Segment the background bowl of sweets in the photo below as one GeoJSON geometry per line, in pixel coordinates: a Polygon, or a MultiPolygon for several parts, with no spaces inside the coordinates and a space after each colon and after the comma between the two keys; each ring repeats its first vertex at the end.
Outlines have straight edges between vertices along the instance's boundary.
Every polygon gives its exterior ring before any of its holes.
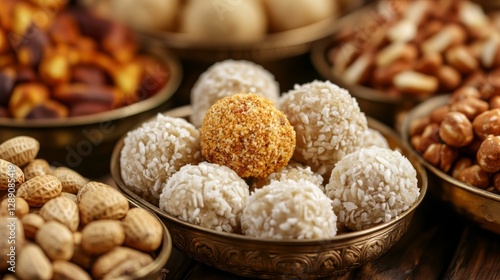
{"type": "Polygon", "coordinates": [[[131,30],[122,24],[102,18],[94,14],[59,3],[36,1],[20,1],[14,0],[1,3],[0,47],[0,142],[18,135],[26,135],[39,139],[43,148],[41,156],[56,166],[62,165],[70,167],[91,178],[109,173],[109,161],[112,149],[118,139],[128,128],[152,115],[157,110],[168,108],[168,101],[178,87],[182,76],[182,70],[179,62],[173,54],[153,44],[140,44],[131,30]]]}
{"type": "Polygon", "coordinates": [[[498,14],[480,3],[468,1],[395,1],[385,0],[376,2],[345,17],[338,25],[333,35],[314,44],[311,56],[314,66],[322,76],[348,89],[352,95],[356,97],[363,111],[389,125],[399,127],[407,111],[417,104],[432,96],[450,92],[463,85],[474,82],[500,65],[496,52],[498,39],[490,34],[499,34],[498,14]]]}
{"type": "Polygon", "coordinates": [[[145,39],[156,41],[174,52],[184,60],[212,63],[226,59],[244,59],[261,62],[278,60],[307,53],[313,42],[329,35],[338,19],[361,5],[365,1],[359,0],[354,1],[336,0],[294,1],[293,5],[273,0],[218,0],[212,1],[184,0],[161,1],[157,0],[143,1],[126,1],[108,0],[104,1],[80,0],[79,4],[95,11],[107,17],[122,21],[135,30],[145,39]]]}
{"type": "Polygon", "coordinates": [[[498,141],[488,142],[486,134],[500,135],[498,122],[500,114],[498,103],[500,97],[493,95],[495,91],[485,90],[486,86],[491,89],[492,84],[485,84],[482,90],[477,90],[473,87],[467,87],[460,89],[449,95],[436,96],[414,107],[408,114],[402,126],[401,134],[404,142],[411,146],[414,152],[422,163],[429,171],[429,192],[443,200],[462,216],[476,223],[484,229],[500,234],[500,173],[487,167],[483,168],[481,162],[491,157],[500,165],[500,161],[495,156],[500,148],[498,141]],[[464,130],[469,135],[473,134],[473,140],[465,146],[457,147],[453,142],[465,135],[464,130]],[[457,112],[468,113],[467,117],[457,117],[457,112]],[[493,149],[486,148],[492,145],[481,145],[485,142],[493,144],[493,149]]]}
{"type": "MultiPolygon", "coordinates": [[[[379,257],[391,248],[409,228],[415,210],[424,198],[427,188],[427,177],[426,172],[408,147],[402,143],[397,134],[385,125],[369,117],[368,126],[379,131],[386,137],[391,148],[397,148],[407,157],[416,169],[420,194],[416,202],[406,211],[396,218],[387,223],[381,224],[368,229],[340,234],[331,239],[305,240],[283,240],[253,238],[239,234],[220,232],[185,222],[162,211],[159,207],[140,197],[127,187],[121,177],[120,166],[120,154],[124,143],[122,138],[117,144],[113,152],[111,163],[111,174],[119,189],[134,201],[148,208],[158,215],[167,226],[172,237],[173,244],[188,255],[203,263],[216,268],[245,277],[254,277],[270,279],[307,278],[316,278],[338,276],[353,268],[358,267],[379,257]]],[[[188,119],[193,109],[188,105],[165,111],[165,115],[188,119]]]]}

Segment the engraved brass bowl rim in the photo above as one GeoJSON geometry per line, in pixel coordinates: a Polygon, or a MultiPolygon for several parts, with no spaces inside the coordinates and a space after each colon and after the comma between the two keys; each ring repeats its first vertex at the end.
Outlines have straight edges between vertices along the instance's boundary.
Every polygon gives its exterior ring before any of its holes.
{"type": "MultiPolygon", "coordinates": [[[[408,133],[411,122],[419,117],[427,115],[431,110],[443,105],[447,104],[450,98],[450,94],[436,96],[428,99],[410,110],[402,124],[401,136],[406,145],[410,145],[409,137],[408,133]]],[[[500,195],[469,185],[454,178],[428,162],[416,151],[410,146],[412,151],[424,166],[441,179],[469,192],[496,201],[500,202],[500,195]]]]}
{"type": "Polygon", "coordinates": [[[154,109],[171,98],[179,87],[183,76],[183,70],[179,59],[170,51],[163,49],[159,46],[153,44],[146,46],[141,46],[140,51],[145,54],[152,55],[158,63],[167,68],[169,74],[169,78],[166,84],[156,93],[153,96],[130,105],[104,112],[90,115],[55,119],[43,119],[21,120],[13,118],[0,117],[0,128],[22,128],[26,129],[33,128],[60,128],[106,122],[124,118],[142,113],[154,109]]]}
{"type": "Polygon", "coordinates": [[[155,252],[154,258],[153,262],[147,265],[136,271],[129,276],[130,279],[145,279],[151,280],[158,279],[161,275],[161,270],[166,264],[171,256],[173,245],[171,236],[169,231],[167,227],[155,213],[148,208],[135,201],[131,198],[125,194],[124,195],[128,200],[130,205],[134,207],[140,208],[146,210],[151,214],[161,223],[163,231],[163,237],[162,242],[160,246],[155,252]]]}
{"type": "MultiPolygon", "coordinates": [[[[329,239],[295,240],[280,240],[249,237],[242,234],[220,232],[184,222],[163,212],[156,206],[144,200],[127,188],[121,178],[119,159],[124,137],[118,141],[113,151],[111,162],[111,175],[119,189],[135,201],[156,213],[168,226],[172,232],[174,245],[181,246],[181,250],[204,263],[229,272],[245,276],[268,278],[277,276],[280,268],[274,267],[265,269],[255,264],[243,262],[239,259],[233,261],[241,263],[233,264],[221,263],[209,258],[199,251],[188,241],[213,245],[215,249],[223,247],[225,252],[217,252],[223,257],[227,257],[228,251],[234,250],[246,257],[244,250],[258,252],[271,260],[278,258],[281,262],[285,259],[305,255],[314,259],[334,250],[341,250],[345,253],[354,246],[367,250],[367,246],[374,242],[383,247],[380,251],[372,252],[360,252],[359,262],[350,263],[349,256],[342,254],[338,254],[342,265],[326,271],[318,272],[306,271],[302,276],[320,275],[322,277],[341,273],[379,257],[394,245],[408,229],[415,211],[423,200],[427,190],[427,175],[425,170],[402,142],[398,134],[387,126],[373,119],[368,118],[370,127],[378,130],[388,138],[389,142],[393,144],[409,158],[417,171],[420,190],[420,195],[415,203],[406,211],[396,218],[387,223],[379,225],[369,229],[341,234],[329,239]]],[[[164,114],[174,117],[180,117],[187,118],[192,110],[191,106],[187,105],[164,112],[164,114]]],[[[312,264],[308,262],[307,266],[310,270],[312,264]]]]}

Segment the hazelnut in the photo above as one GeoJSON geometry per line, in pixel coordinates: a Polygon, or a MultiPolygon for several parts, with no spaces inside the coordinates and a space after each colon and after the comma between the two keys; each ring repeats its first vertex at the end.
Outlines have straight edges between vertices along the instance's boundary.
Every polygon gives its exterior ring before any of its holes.
{"type": "Polygon", "coordinates": [[[411,136],[418,135],[422,134],[426,126],[430,124],[432,122],[431,121],[430,117],[423,117],[421,118],[420,118],[412,120],[409,126],[409,135],[411,136]]]}
{"type": "Polygon", "coordinates": [[[485,171],[490,173],[494,173],[500,171],[500,136],[490,135],[484,139],[477,153],[477,161],[479,166],[485,171]]]}
{"type": "Polygon", "coordinates": [[[454,111],[463,113],[469,120],[473,120],[476,116],[484,112],[489,109],[489,105],[486,101],[473,97],[467,97],[462,100],[457,102],[452,103],[450,106],[450,111],[454,111]]]}
{"type": "Polygon", "coordinates": [[[412,144],[416,150],[420,152],[421,153],[425,152],[430,145],[434,143],[438,143],[440,142],[439,137],[439,125],[435,123],[431,123],[425,127],[421,135],[416,135],[412,137],[412,144]]]}
{"type": "Polygon", "coordinates": [[[459,173],[457,177],[458,180],[470,185],[483,189],[487,188],[489,185],[489,176],[487,172],[482,169],[479,165],[475,164],[461,170],[459,173]]]}
{"type": "Polygon", "coordinates": [[[447,144],[453,147],[462,147],[467,145],[474,139],[474,135],[472,125],[468,118],[463,113],[457,112],[448,112],[445,116],[441,124],[440,123],[439,134],[440,138],[447,144]]]}
{"type": "Polygon", "coordinates": [[[476,71],[476,72],[469,74],[462,84],[462,86],[468,86],[478,88],[482,85],[488,82],[487,81],[486,75],[485,73],[480,71],[476,71]]]}
{"type": "Polygon", "coordinates": [[[438,167],[440,162],[440,154],[441,144],[439,143],[431,143],[422,155],[425,160],[435,166],[438,167]]]}
{"type": "Polygon", "coordinates": [[[459,173],[464,169],[471,166],[473,163],[472,159],[468,157],[461,157],[457,159],[455,163],[451,173],[452,177],[457,178],[458,178],[459,173]]]}
{"type": "Polygon", "coordinates": [[[450,103],[454,103],[459,102],[464,99],[469,97],[480,98],[480,94],[479,90],[475,87],[471,86],[462,86],[454,91],[451,95],[450,98],[450,103]]]}
{"type": "Polygon", "coordinates": [[[489,101],[490,109],[493,109],[500,108],[500,96],[496,96],[492,97],[489,101]]]}
{"type": "Polygon", "coordinates": [[[495,174],[492,179],[492,183],[495,191],[496,193],[500,193],[500,173],[495,173],[495,174]]]}
{"type": "Polygon", "coordinates": [[[450,110],[450,109],[448,105],[444,105],[435,109],[430,113],[430,117],[431,121],[432,122],[440,124],[443,120],[446,115],[450,110]]]}
{"type": "Polygon", "coordinates": [[[460,153],[464,155],[465,156],[469,156],[473,158],[475,158],[477,154],[477,152],[483,140],[477,137],[473,137],[475,138],[472,141],[472,142],[465,146],[460,148],[460,153]]]}
{"type": "Polygon", "coordinates": [[[441,144],[440,155],[440,161],[439,168],[445,172],[449,171],[453,165],[459,154],[457,150],[445,144],[441,144]]]}
{"type": "Polygon", "coordinates": [[[450,170],[453,163],[458,156],[458,152],[445,144],[439,143],[434,143],[429,146],[423,154],[423,158],[425,159],[433,165],[446,172],[450,170]]]}
{"type": "Polygon", "coordinates": [[[474,119],[472,123],[473,125],[474,131],[479,138],[483,139],[490,135],[500,135],[500,109],[491,109],[480,114],[474,119]]]}

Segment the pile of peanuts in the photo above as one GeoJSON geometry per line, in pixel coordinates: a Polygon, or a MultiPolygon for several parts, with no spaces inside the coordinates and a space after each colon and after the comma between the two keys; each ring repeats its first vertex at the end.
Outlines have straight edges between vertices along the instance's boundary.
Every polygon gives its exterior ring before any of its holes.
{"type": "Polygon", "coordinates": [[[139,53],[139,48],[131,30],[121,24],[104,19],[85,11],[68,9],[65,4],[69,1],[61,0],[46,1],[36,0],[1,0],[0,5],[0,117],[9,117],[20,119],[62,118],[94,114],[125,106],[147,98],[157,93],[168,81],[168,69],[153,56],[139,53]]]}
{"type": "Polygon", "coordinates": [[[63,167],[52,168],[45,160],[36,158],[40,146],[36,139],[25,136],[17,136],[0,144],[0,191],[6,193],[0,204],[0,236],[6,240],[0,240],[0,275],[12,276],[16,279],[112,279],[132,274],[154,261],[154,253],[162,244],[164,232],[162,223],[151,213],[141,208],[131,207],[126,197],[117,190],[106,184],[88,180],[73,170],[63,167]]]}
{"type": "Polygon", "coordinates": [[[425,96],[442,92],[450,92],[478,77],[484,77],[497,70],[500,65],[500,13],[486,14],[478,4],[463,0],[454,1],[444,0],[431,1],[425,0],[410,1],[406,0],[383,0],[372,12],[365,13],[361,21],[340,32],[335,46],[328,51],[327,58],[332,65],[332,74],[351,84],[360,84],[377,90],[390,96],[425,96]]]}
{"type": "Polygon", "coordinates": [[[452,93],[448,103],[435,109],[427,116],[412,120],[409,127],[410,143],[428,162],[457,179],[467,184],[496,193],[500,195],[500,84],[490,83],[478,80],[477,83],[461,87],[452,93]]]}

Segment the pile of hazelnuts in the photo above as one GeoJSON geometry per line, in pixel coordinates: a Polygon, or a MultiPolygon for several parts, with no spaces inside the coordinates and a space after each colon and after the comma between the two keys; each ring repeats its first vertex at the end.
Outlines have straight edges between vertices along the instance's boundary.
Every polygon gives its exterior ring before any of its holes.
{"type": "Polygon", "coordinates": [[[413,120],[410,125],[408,133],[409,133],[411,145],[430,163],[453,177],[469,185],[495,193],[500,194],[500,84],[494,83],[494,77],[484,77],[480,79],[471,80],[468,84],[454,91],[450,96],[448,103],[432,110],[429,115],[413,120]]]}

